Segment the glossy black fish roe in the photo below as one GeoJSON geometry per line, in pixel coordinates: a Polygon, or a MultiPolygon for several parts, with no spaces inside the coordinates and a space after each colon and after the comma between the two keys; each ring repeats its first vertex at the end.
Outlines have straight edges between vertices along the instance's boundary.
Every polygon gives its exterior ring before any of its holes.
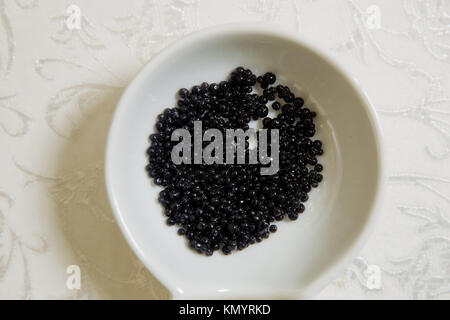
{"type": "Polygon", "coordinates": [[[274,102],[272,105],[272,109],[278,111],[276,110],[280,110],[281,106],[282,105],[278,102],[274,102]]]}
{"type": "MultiPolygon", "coordinates": [[[[305,210],[305,203],[309,198],[308,193],[323,181],[323,166],[317,160],[324,153],[322,142],[313,138],[317,130],[313,119],[318,115],[305,106],[305,101],[286,86],[276,84],[276,75],[270,72],[257,76],[249,69],[238,67],[232,71],[229,79],[216,83],[202,83],[189,89],[183,88],[178,91],[178,100],[175,107],[165,109],[157,118],[155,126],[156,132],[149,136],[150,146],[147,151],[149,161],[145,169],[155,184],[163,188],[158,197],[168,226],[177,225],[178,234],[186,238],[189,248],[210,257],[217,250],[226,255],[235,250],[244,250],[251,245],[262,241],[277,231],[277,222],[284,220],[297,220],[305,210]],[[251,121],[260,121],[264,129],[279,129],[279,171],[273,175],[260,175],[261,164],[185,164],[175,165],[171,159],[172,149],[179,141],[171,141],[172,132],[179,128],[188,129],[193,136],[194,121],[202,121],[202,131],[212,128],[222,131],[224,138],[226,129],[248,129],[251,121]],[[270,108],[276,112],[274,116],[268,114],[270,108]],[[263,90],[255,90],[257,85],[263,90]]],[[[249,143],[246,144],[246,155],[248,159],[249,143]]]]}

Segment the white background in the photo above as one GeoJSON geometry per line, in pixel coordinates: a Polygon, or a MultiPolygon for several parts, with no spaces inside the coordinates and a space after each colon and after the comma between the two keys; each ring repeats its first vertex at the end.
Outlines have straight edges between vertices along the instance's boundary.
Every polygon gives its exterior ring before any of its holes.
{"type": "Polygon", "coordinates": [[[170,43],[196,30],[215,25],[234,22],[262,21],[279,24],[303,34],[316,37],[318,44],[341,63],[359,81],[377,110],[384,130],[389,177],[387,202],[373,234],[364,249],[342,275],[323,290],[317,298],[378,299],[382,298],[449,299],[450,293],[450,0],[374,0],[370,1],[294,0],[135,0],[131,1],[107,0],[0,0],[0,298],[52,299],[57,298],[168,298],[168,293],[134,256],[117,228],[107,201],[103,180],[103,158],[106,135],[114,107],[123,89],[150,58],[170,43]],[[81,290],[69,290],[66,286],[68,265],[79,265],[81,269],[81,290]],[[68,18],[71,4],[80,9],[81,22],[68,18]]]}

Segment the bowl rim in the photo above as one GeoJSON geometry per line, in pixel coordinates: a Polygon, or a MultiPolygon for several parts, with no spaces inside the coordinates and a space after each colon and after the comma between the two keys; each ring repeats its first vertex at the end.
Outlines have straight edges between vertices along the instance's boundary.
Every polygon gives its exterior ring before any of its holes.
{"type": "MultiPolygon", "coordinates": [[[[200,40],[204,41],[211,37],[247,34],[255,34],[281,38],[305,47],[324,60],[347,80],[361,100],[370,123],[375,143],[377,154],[378,173],[376,183],[375,194],[365,224],[357,237],[337,261],[332,265],[327,267],[321,276],[305,289],[300,287],[298,292],[289,292],[293,298],[299,298],[310,299],[331,281],[339,276],[362,248],[373,229],[384,202],[385,194],[386,172],[384,154],[384,145],[379,118],[366,93],[360,86],[357,79],[346,72],[340,63],[323,51],[315,39],[303,34],[299,34],[279,25],[258,22],[254,23],[234,23],[208,27],[194,32],[171,44],[155,55],[150,60],[137,74],[125,89],[118,103],[113,115],[107,138],[104,165],[105,184],[110,205],[121,231],[129,245],[140,260],[146,267],[169,291],[174,299],[189,299],[186,293],[181,292],[170,280],[169,276],[165,274],[157,261],[150,259],[141,251],[140,247],[127,227],[124,219],[124,215],[119,209],[111,179],[109,174],[110,170],[114,138],[117,134],[120,118],[127,108],[127,102],[141,84],[146,76],[159,61],[183,47],[200,40]]],[[[215,298],[222,298],[227,295],[217,292],[215,298]]]]}

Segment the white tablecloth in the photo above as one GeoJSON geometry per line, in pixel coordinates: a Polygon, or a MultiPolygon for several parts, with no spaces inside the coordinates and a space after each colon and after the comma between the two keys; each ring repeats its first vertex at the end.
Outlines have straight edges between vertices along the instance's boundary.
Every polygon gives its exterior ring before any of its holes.
{"type": "Polygon", "coordinates": [[[360,83],[379,113],[385,136],[389,178],[387,202],[372,236],[360,254],[340,277],[331,283],[319,294],[317,298],[414,298],[437,299],[450,298],[450,0],[343,1],[325,0],[75,0],[0,0],[0,298],[89,298],[168,298],[168,293],[136,258],[124,240],[114,220],[106,197],[103,176],[104,145],[112,113],[123,88],[152,56],[170,43],[198,29],[225,23],[256,21],[279,24],[303,34],[316,37],[319,45],[341,63],[360,83]],[[71,265],[80,266],[81,288],[66,285],[71,265]]]}

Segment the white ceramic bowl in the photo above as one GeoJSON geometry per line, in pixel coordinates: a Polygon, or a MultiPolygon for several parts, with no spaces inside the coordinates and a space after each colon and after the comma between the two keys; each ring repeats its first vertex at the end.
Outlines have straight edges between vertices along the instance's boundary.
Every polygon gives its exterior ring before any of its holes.
{"type": "Polygon", "coordinates": [[[352,80],[328,57],[316,49],[312,42],[276,28],[258,25],[230,25],[210,29],[193,34],[171,46],[152,59],[127,88],[119,103],[111,126],[107,147],[105,169],[107,189],[113,211],[126,238],[138,256],[149,269],[171,292],[174,298],[310,298],[322,287],[339,274],[363,243],[374,220],[383,178],[380,130],[376,116],[368,101],[352,80]],[[278,231],[267,240],[226,256],[217,252],[211,257],[197,254],[188,248],[184,237],[177,236],[176,227],[168,227],[157,199],[160,188],[152,184],[146,173],[148,137],[153,131],[156,117],[164,108],[174,106],[178,89],[204,82],[218,82],[226,78],[232,69],[241,65],[249,68],[257,74],[272,71],[277,75],[277,81],[288,86],[305,99],[306,105],[317,112],[318,136],[323,142],[325,152],[321,159],[324,166],[324,182],[311,193],[305,213],[295,222],[283,221],[278,224],[278,231]]]}

